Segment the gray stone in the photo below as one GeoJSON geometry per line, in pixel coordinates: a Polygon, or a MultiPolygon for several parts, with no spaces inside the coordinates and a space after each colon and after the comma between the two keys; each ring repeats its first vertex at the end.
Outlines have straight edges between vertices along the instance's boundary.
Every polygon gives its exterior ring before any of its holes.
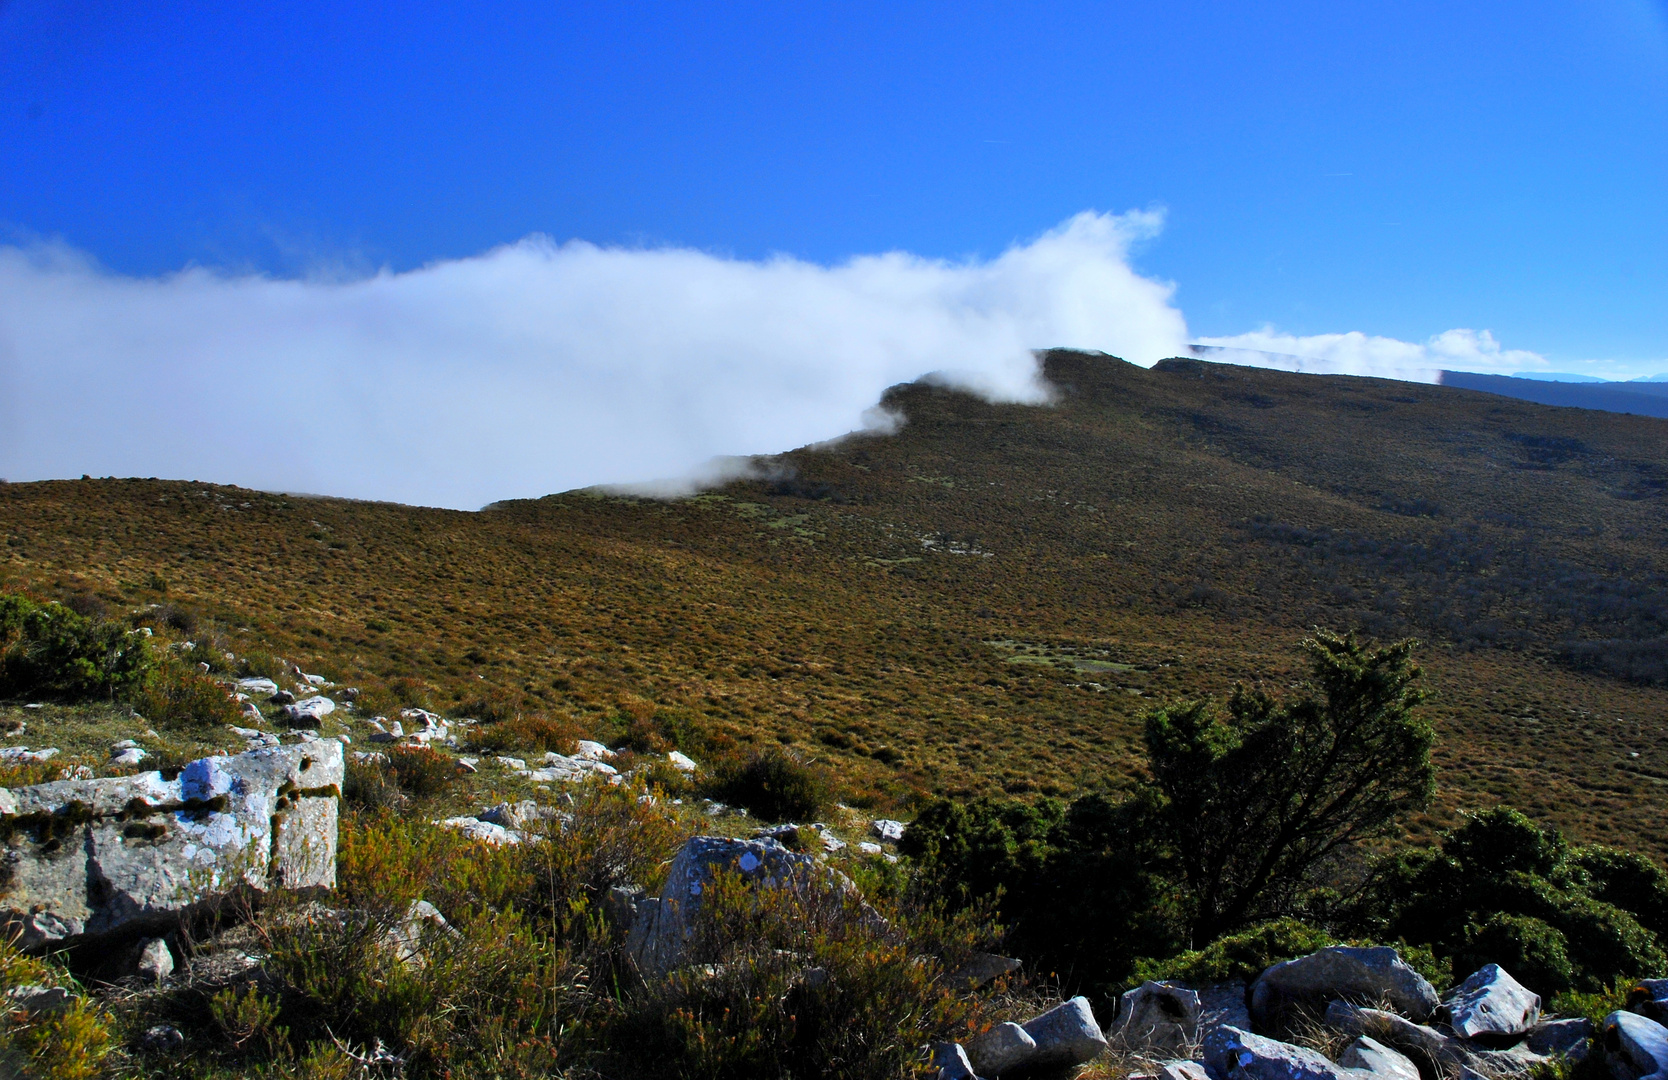
{"type": "Polygon", "coordinates": [[[270,679],[257,677],[239,679],[237,685],[240,690],[249,694],[264,694],[270,697],[278,693],[279,689],[276,683],[270,679]]]}
{"type": "Polygon", "coordinates": [[[1149,1058],[1187,1056],[1198,1040],[1201,1012],[1200,997],[1195,991],[1166,983],[1149,981],[1124,993],[1120,998],[1117,1017],[1107,1031],[1107,1040],[1115,1048],[1127,1053],[1138,1053],[1149,1058]]]}
{"type": "Polygon", "coordinates": [[[1530,1050],[1538,1054],[1548,1056],[1561,1055],[1575,1062],[1584,1059],[1590,1047],[1594,1029],[1592,1023],[1583,1017],[1540,1022],[1528,1032],[1524,1043],[1530,1050]]]}
{"type": "Polygon", "coordinates": [[[958,988],[977,989],[999,978],[1020,970],[1023,965],[1020,960],[991,953],[975,952],[955,970],[946,976],[946,981],[958,988]]]}
{"type": "Polygon", "coordinates": [[[1025,1032],[1037,1043],[1037,1050],[1030,1064],[1040,1067],[1072,1066],[1089,1061],[1107,1049],[1107,1041],[1093,1015],[1092,1010],[1086,998],[1077,996],[1023,1024],[1025,1032]]]}
{"type": "Polygon", "coordinates": [[[110,764],[116,766],[132,766],[137,765],[149,756],[145,750],[136,746],[113,750],[110,759],[110,764]]]}
{"type": "Polygon", "coordinates": [[[1334,999],[1365,1005],[1387,1001],[1394,1011],[1423,1024],[1441,1003],[1431,984],[1389,947],[1332,946],[1303,957],[1270,966],[1252,985],[1247,1006],[1255,1030],[1277,1034],[1285,1033],[1294,1010],[1318,1014],[1334,999]]]}
{"type": "Polygon", "coordinates": [[[1037,1043],[1019,1024],[1004,1022],[969,1040],[965,1048],[973,1071],[984,1077],[996,1077],[1029,1063],[1037,1051],[1037,1043]]]}
{"type": "Polygon", "coordinates": [[[1200,1038],[1217,1027],[1230,1026],[1245,1030],[1252,1029],[1246,1002],[1246,985],[1241,982],[1185,984],[1200,996],[1200,1038]]]}
{"type": "Polygon", "coordinates": [[[315,721],[334,712],[336,707],[330,698],[322,696],[314,696],[283,707],[282,714],[288,721],[315,721]]]}
{"type": "Polygon", "coordinates": [[[271,704],[282,706],[291,704],[295,702],[297,697],[288,690],[279,689],[271,696],[269,700],[271,704]]]}
{"type": "Polygon", "coordinates": [[[68,944],[117,932],[133,935],[170,928],[187,909],[219,899],[241,884],[257,889],[334,886],[338,799],[343,778],[341,744],[325,740],[191,762],[171,781],[154,771],[123,777],[61,781],[0,792],[0,825],[9,837],[0,853],[0,876],[7,884],[0,902],[0,930],[16,933],[21,947],[33,950],[54,943],[68,944]]]}
{"type": "Polygon", "coordinates": [[[603,909],[605,917],[622,933],[629,934],[637,918],[639,905],[645,897],[645,891],[641,886],[633,885],[611,886],[604,900],[603,909]]]}
{"type": "Polygon", "coordinates": [[[555,811],[549,808],[543,807],[533,800],[523,800],[514,803],[504,802],[487,809],[476,815],[480,820],[502,826],[507,829],[519,831],[527,829],[528,827],[555,817],[555,811]]]}
{"type": "Polygon", "coordinates": [[[938,1070],[936,1074],[938,1080],[978,1080],[963,1047],[956,1043],[941,1042],[932,1044],[930,1048],[930,1065],[938,1070]]]}
{"type": "Polygon", "coordinates": [[[1668,1024],[1668,979],[1645,979],[1640,981],[1629,991],[1626,1007],[1629,1011],[1636,1012],[1660,1023],[1668,1024]]]}
{"type": "Polygon", "coordinates": [[[1360,1036],[1355,1039],[1338,1058],[1338,1064],[1344,1067],[1363,1071],[1383,1080],[1420,1080],[1419,1070],[1412,1060],[1405,1055],[1366,1036],[1360,1036]]]}
{"type": "Polygon", "coordinates": [[[442,820],[436,823],[440,827],[459,832],[470,840],[496,847],[509,846],[521,843],[522,839],[521,835],[498,824],[481,820],[470,816],[461,816],[442,820]]]}
{"type": "MultiPolygon", "coordinates": [[[[637,918],[627,941],[627,950],[642,975],[655,979],[685,964],[702,962],[707,958],[692,954],[697,919],[704,892],[718,870],[726,870],[768,887],[789,888],[806,900],[829,895],[856,895],[856,889],[848,879],[806,855],[795,853],[770,840],[751,841],[701,835],[688,839],[671,863],[663,889],[658,898],[645,898],[638,906],[637,918]]],[[[864,905],[865,917],[880,918],[864,905]]]]}
{"type": "Polygon", "coordinates": [[[1662,1024],[1641,1015],[1619,1010],[1606,1016],[1601,1027],[1601,1041],[1612,1076],[1619,1080],[1664,1080],[1668,1075],[1668,1031],[1662,1024]]]}
{"type": "Polygon", "coordinates": [[[667,760],[675,769],[681,772],[692,773],[698,771],[698,766],[695,761],[682,753],[675,750],[667,753],[667,760]]]}
{"type": "Polygon", "coordinates": [[[419,970],[427,963],[422,950],[426,939],[436,933],[457,934],[437,908],[425,900],[414,900],[408,906],[402,918],[383,935],[382,944],[393,952],[403,965],[419,970]]]}
{"type": "Polygon", "coordinates": [[[1200,1062],[1189,1060],[1174,1060],[1165,1062],[1160,1065],[1157,1080],[1212,1080],[1204,1065],[1200,1062]]]}
{"type": "Polygon", "coordinates": [[[68,1010],[76,1000],[75,995],[65,988],[34,985],[18,985],[6,989],[0,999],[7,1010],[18,1010],[33,1014],[49,1014],[68,1010]]]}
{"type": "Polygon", "coordinates": [[[1223,1026],[1210,1033],[1204,1047],[1206,1067],[1216,1075],[1231,1080],[1365,1080],[1367,1074],[1335,1063],[1316,1051],[1267,1038],[1229,1026],[1223,1026]]]}
{"type": "Polygon", "coordinates": [[[1388,1011],[1358,1007],[1344,1002],[1333,1002],[1325,1014],[1326,1025],[1350,1034],[1367,1036],[1409,1057],[1425,1078],[1451,1076],[1465,1068],[1486,1076],[1495,1076],[1522,1072],[1550,1059],[1525,1043],[1505,1050],[1489,1050],[1468,1041],[1452,1037],[1429,1026],[1420,1025],[1388,1011]]]}
{"type": "Polygon", "coordinates": [[[1541,998],[1527,989],[1496,964],[1488,964],[1470,976],[1449,994],[1440,1011],[1441,1018],[1462,1038],[1486,1040],[1504,1038],[1512,1040],[1526,1032],[1538,1021],[1541,1009],[1541,998]]]}
{"type": "Polygon", "coordinates": [[[575,757],[591,760],[600,761],[612,760],[616,753],[603,744],[590,740],[578,740],[576,747],[575,757]]]}
{"type": "Polygon", "coordinates": [[[160,1056],[175,1056],[184,1051],[186,1043],[183,1033],[177,1028],[171,1025],[155,1025],[145,1030],[136,1041],[137,1048],[145,1053],[160,1056]]]}
{"type": "Polygon", "coordinates": [[[890,819],[878,819],[871,822],[871,830],[876,837],[884,842],[897,842],[902,839],[906,827],[905,823],[890,819]]]}
{"type": "Polygon", "coordinates": [[[135,968],[136,974],[146,981],[153,984],[160,983],[172,974],[175,966],[173,957],[165,940],[161,938],[148,938],[141,943],[135,968]]]}

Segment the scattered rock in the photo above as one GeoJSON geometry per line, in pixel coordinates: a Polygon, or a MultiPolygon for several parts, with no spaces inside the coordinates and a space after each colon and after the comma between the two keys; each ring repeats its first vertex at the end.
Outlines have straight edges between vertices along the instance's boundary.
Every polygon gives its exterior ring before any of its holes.
{"type": "Polygon", "coordinates": [[[682,753],[675,750],[667,753],[667,760],[678,771],[692,773],[698,771],[698,766],[695,761],[682,753]]]}
{"type": "Polygon", "coordinates": [[[970,1040],[965,1048],[972,1070],[981,1076],[995,1077],[1019,1067],[1030,1061],[1037,1052],[1037,1043],[1024,1028],[1015,1023],[1003,1022],[970,1040]]]}
{"type": "Polygon", "coordinates": [[[573,756],[584,759],[598,761],[612,760],[615,756],[615,752],[601,743],[590,740],[578,740],[576,752],[573,756]]]}
{"type": "Polygon", "coordinates": [[[171,1025],[155,1025],[145,1030],[136,1040],[136,1047],[143,1053],[159,1056],[176,1056],[184,1051],[186,1043],[183,1033],[177,1028],[171,1025]]]}
{"type": "Polygon", "coordinates": [[[1420,1073],[1416,1065],[1407,1056],[1368,1037],[1362,1036],[1355,1039],[1338,1058],[1338,1064],[1348,1068],[1361,1070],[1383,1080],[1420,1080],[1420,1073]]]}
{"type": "Polygon", "coordinates": [[[1161,1063],[1157,1080],[1211,1080],[1209,1074],[1202,1063],[1190,1060],[1174,1060],[1161,1063]]]}
{"type": "Polygon", "coordinates": [[[1273,965],[1261,974],[1249,989],[1248,1008],[1253,1025],[1257,1030],[1284,1034],[1296,1010],[1318,1015],[1333,999],[1362,1004],[1386,1002],[1399,1013],[1423,1024],[1441,1003],[1432,985],[1389,947],[1332,946],[1300,958],[1273,965]]]}
{"type": "Polygon", "coordinates": [[[477,774],[478,770],[479,759],[470,757],[459,757],[456,762],[458,770],[463,773],[470,774],[477,774]]]}
{"type": "Polygon", "coordinates": [[[1668,1024],[1668,979],[1644,979],[1630,989],[1627,999],[1626,1008],[1661,1023],[1668,1024]]]}
{"type": "Polygon", "coordinates": [[[48,1014],[68,1010],[77,999],[68,989],[25,984],[11,987],[4,991],[3,998],[6,1008],[33,1014],[48,1014]]]}
{"type": "Polygon", "coordinates": [[[269,702],[274,705],[283,706],[293,703],[297,700],[294,694],[286,690],[279,689],[270,697],[269,702]]]}
{"type": "Polygon", "coordinates": [[[1483,1042],[1500,1041],[1508,1044],[1516,1041],[1538,1021],[1541,1009],[1541,998],[1527,989],[1496,964],[1488,964],[1470,976],[1451,993],[1440,1010],[1441,1018],[1461,1037],[1483,1042]]]}
{"type": "Polygon", "coordinates": [[[1188,984],[1199,995],[1201,1008],[1200,1025],[1201,1038],[1216,1027],[1230,1026],[1249,1031],[1251,1027],[1249,1012],[1246,1005],[1246,986],[1241,981],[1203,984],[1188,984]]]}
{"type": "Polygon", "coordinates": [[[351,754],[351,759],[354,763],[362,765],[385,765],[391,762],[390,756],[386,753],[374,751],[358,751],[351,754]]]}
{"type": "Polygon", "coordinates": [[[112,766],[132,766],[137,765],[149,756],[145,750],[137,746],[133,746],[117,750],[113,748],[109,762],[112,766]]]}
{"type": "Polygon", "coordinates": [[[460,832],[472,840],[494,846],[508,846],[519,844],[522,839],[519,833],[513,832],[499,824],[483,821],[475,817],[461,816],[435,822],[438,826],[460,832]]]}
{"type": "Polygon", "coordinates": [[[147,982],[153,984],[160,983],[174,972],[175,962],[165,940],[161,938],[150,938],[141,942],[135,967],[136,974],[147,982]]]}
{"type": "Polygon", "coordinates": [[[941,1043],[932,1043],[930,1065],[936,1068],[938,1080],[979,1080],[970,1063],[966,1052],[962,1046],[956,1043],[941,1043]]]}
{"type": "Polygon", "coordinates": [[[240,711],[241,715],[257,722],[263,718],[261,711],[252,701],[248,702],[244,702],[240,711]]]}
{"type": "Polygon", "coordinates": [[[25,747],[0,748],[0,763],[15,764],[26,762],[44,762],[55,756],[60,752],[57,748],[46,748],[32,752],[25,747]]]}
{"type": "Polygon", "coordinates": [[[1531,1051],[1544,1056],[1562,1055],[1575,1062],[1584,1059],[1589,1049],[1593,1033],[1593,1023],[1583,1017],[1541,1022],[1530,1030],[1523,1044],[1531,1051]]]}
{"type": "Polygon", "coordinates": [[[551,752],[546,754],[541,767],[530,772],[529,778],[537,782],[554,782],[567,783],[580,782],[595,776],[605,777],[612,783],[619,783],[618,770],[604,762],[578,757],[570,757],[551,752]]]}
{"type": "Polygon", "coordinates": [[[556,818],[557,812],[550,808],[544,807],[531,800],[523,800],[515,803],[506,802],[500,803],[481,812],[477,816],[481,821],[495,824],[511,830],[523,831],[538,823],[556,818]]]}
{"type": "Polygon", "coordinates": [[[314,696],[283,707],[282,714],[288,721],[316,721],[334,712],[336,707],[330,698],[322,696],[314,696]]]}
{"type": "Polygon", "coordinates": [[[266,678],[241,678],[236,683],[240,690],[249,694],[263,694],[270,697],[279,693],[279,688],[273,680],[266,678]]]}
{"type": "Polygon", "coordinates": [[[1036,1052],[1027,1067],[1060,1067],[1077,1065],[1091,1060],[1107,1048],[1107,1042],[1098,1025],[1086,997],[1077,996],[1027,1022],[1022,1027],[1037,1045],[1036,1052]]]}
{"type": "Polygon", "coordinates": [[[1317,1051],[1267,1038],[1225,1025],[1212,1032],[1205,1044],[1205,1067],[1214,1075],[1234,1080],[1364,1080],[1364,1074],[1334,1063],[1317,1051]]]}
{"type": "Polygon", "coordinates": [[[154,771],[123,777],[61,781],[0,792],[0,815],[12,837],[2,857],[9,887],[0,901],[0,929],[19,934],[19,945],[27,950],[109,934],[165,930],[190,908],[219,898],[239,882],[257,888],[334,886],[338,800],[343,773],[341,744],[327,740],[190,762],[171,781],[154,771]]]}
{"type": "Polygon", "coordinates": [[[312,674],[298,673],[303,680],[311,686],[321,688],[331,685],[328,680],[321,676],[312,674]]]}
{"type": "Polygon", "coordinates": [[[1664,1080],[1668,1075],[1668,1029],[1656,1021],[1634,1013],[1618,1010],[1606,1016],[1603,1022],[1601,1040],[1612,1075],[1618,1080],[1664,1080]]]}
{"type": "Polygon", "coordinates": [[[883,848],[879,844],[868,841],[863,841],[858,843],[858,850],[865,855],[878,855],[883,852],[883,848]]]}
{"type": "Polygon", "coordinates": [[[1113,1047],[1150,1058],[1187,1056],[1190,1049],[1198,1040],[1201,1009],[1198,992],[1163,982],[1149,981],[1121,995],[1116,1018],[1107,1032],[1107,1040],[1113,1047]]]}
{"type": "Polygon", "coordinates": [[[906,827],[905,823],[890,819],[878,819],[871,822],[871,830],[876,837],[884,842],[896,843],[902,839],[906,827]]]}
{"type": "Polygon", "coordinates": [[[383,936],[383,946],[391,949],[402,963],[411,968],[422,968],[427,962],[421,950],[426,937],[442,932],[455,935],[457,932],[434,905],[424,900],[414,900],[408,906],[403,918],[383,936]]]}
{"type": "Polygon", "coordinates": [[[983,952],[975,952],[962,965],[946,976],[946,981],[954,986],[975,989],[1019,970],[1023,965],[1021,960],[983,952]]]}
{"type": "Polygon", "coordinates": [[[527,771],[527,763],[522,759],[511,757],[499,756],[494,758],[494,762],[507,769],[518,772],[523,772],[527,771]]]}

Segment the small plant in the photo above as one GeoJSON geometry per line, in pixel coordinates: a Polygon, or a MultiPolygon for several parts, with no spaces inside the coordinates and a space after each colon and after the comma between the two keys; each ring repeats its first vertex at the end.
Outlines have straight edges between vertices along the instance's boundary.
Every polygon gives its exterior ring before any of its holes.
{"type": "Polygon", "coordinates": [[[169,662],[159,666],[141,688],[130,698],[135,709],[159,730],[216,728],[237,722],[240,716],[236,701],[214,680],[177,662],[169,662]]]}
{"type": "MultiPolygon", "coordinates": [[[[89,1080],[99,1074],[114,1044],[109,1018],[87,997],[77,996],[66,1010],[32,1013],[10,1008],[0,1009],[0,1075],[18,1075],[46,1080],[89,1080]]],[[[0,936],[0,987],[32,986],[51,987],[66,986],[67,980],[56,968],[18,951],[10,940],[0,936]]]]}
{"type": "Polygon", "coordinates": [[[500,753],[512,751],[540,753],[550,751],[565,753],[572,751],[575,741],[585,734],[576,721],[564,716],[552,716],[542,713],[518,713],[509,718],[482,724],[472,730],[470,737],[470,748],[483,753],[500,753]]]}
{"type": "Polygon", "coordinates": [[[397,747],[389,751],[389,767],[400,790],[411,797],[420,799],[433,797],[446,791],[459,775],[456,761],[448,756],[426,747],[397,747]]]}
{"type": "Polygon", "coordinates": [[[777,749],[770,749],[741,758],[724,759],[716,766],[710,788],[713,797],[725,802],[742,806],[757,816],[771,821],[814,820],[833,800],[832,785],[824,769],[777,749]]]}
{"type": "Polygon", "coordinates": [[[114,622],[91,619],[57,603],[38,603],[17,593],[0,593],[0,696],[51,696],[66,700],[109,698],[128,694],[144,683],[155,661],[147,639],[114,622]]]}

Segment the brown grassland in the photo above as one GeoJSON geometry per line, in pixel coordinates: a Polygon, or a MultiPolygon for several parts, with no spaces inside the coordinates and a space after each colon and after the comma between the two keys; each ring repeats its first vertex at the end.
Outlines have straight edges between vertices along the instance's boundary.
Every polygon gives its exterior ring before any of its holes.
{"type": "Polygon", "coordinates": [[[1662,640],[1668,631],[1668,421],[1544,406],[1455,389],[1357,378],[1304,376],[1175,360],[1148,371],[1099,355],[1055,351],[1044,362],[1060,400],[1050,407],[996,405],[924,382],[893,389],[885,405],[907,419],[897,435],[862,435],[765,460],[766,477],[675,501],[578,491],[466,513],[159,480],[91,480],[0,485],[0,577],[5,585],[120,610],[171,603],[241,654],[270,650],[345,683],[464,716],[543,715],[580,733],[669,739],[695,749],[782,745],[831,765],[850,804],[903,809],[924,793],[1061,793],[1124,786],[1139,764],[1140,714],[1159,700],[1226,691],[1240,679],[1282,685],[1303,670],[1294,642],[1315,625],[1421,639],[1440,771],[1440,802],[1417,828],[1446,824],[1458,808],[1506,801],[1578,838],[1668,855],[1668,696],[1662,640]]]}

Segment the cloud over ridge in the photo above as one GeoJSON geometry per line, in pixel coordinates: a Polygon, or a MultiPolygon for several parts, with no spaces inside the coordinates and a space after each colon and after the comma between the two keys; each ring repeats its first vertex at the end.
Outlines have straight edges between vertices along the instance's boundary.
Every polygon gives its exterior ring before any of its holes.
{"type": "Polygon", "coordinates": [[[535,237],[476,256],[348,282],[271,279],[192,269],[158,279],[111,275],[64,246],[0,247],[0,475],[15,481],[78,475],[152,475],[462,508],[589,485],[685,475],[716,456],[771,453],[859,428],[884,387],[931,374],[999,400],[1043,401],[1032,350],[1053,345],[1097,349],[1143,364],[1186,352],[1186,326],[1167,285],[1134,272],[1129,247],[1160,229],[1158,214],[1084,214],[993,259],[952,262],[893,252],[825,266],[784,257],[750,262],[680,248],[624,249],[535,237]]]}

